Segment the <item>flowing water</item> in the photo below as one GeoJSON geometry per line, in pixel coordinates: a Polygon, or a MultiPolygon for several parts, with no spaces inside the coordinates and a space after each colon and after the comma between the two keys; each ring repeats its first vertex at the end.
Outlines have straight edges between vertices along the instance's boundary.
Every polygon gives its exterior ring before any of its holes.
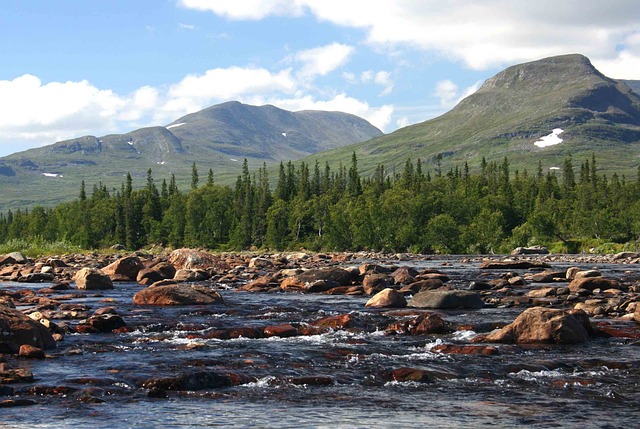
{"type": "MultiPolygon", "coordinates": [[[[133,331],[115,334],[69,334],[45,360],[12,360],[10,365],[30,369],[36,380],[32,383],[11,386],[24,398],[35,399],[35,405],[0,409],[0,428],[89,427],[93,428],[256,427],[300,428],[499,427],[567,427],[636,428],[640,417],[640,347],[628,338],[595,338],[584,344],[568,346],[497,346],[500,353],[492,356],[435,353],[430,349],[437,344],[467,344],[476,333],[463,330],[444,335],[417,336],[385,335],[383,330],[349,330],[297,337],[224,340],[205,338],[212,329],[311,322],[328,316],[349,313],[381,329],[404,316],[399,312],[364,308],[367,297],[288,293],[249,293],[217,285],[226,303],[221,305],[178,307],[144,307],[132,305],[132,295],[142,287],[133,283],[118,283],[113,291],[72,291],[77,296],[67,303],[88,304],[94,309],[113,304],[133,331]],[[191,371],[210,371],[241,374],[252,378],[238,386],[192,391],[169,392],[167,397],[152,398],[140,383],[154,377],[171,377],[191,371]],[[387,371],[405,367],[427,370],[430,382],[394,382],[384,375],[387,371]]],[[[436,312],[449,322],[470,325],[512,321],[523,308],[487,308],[480,310],[436,312]]],[[[442,266],[442,261],[414,262],[417,268],[437,267],[451,277],[451,283],[459,285],[481,276],[475,265],[455,262],[442,266]]],[[[630,267],[613,266],[599,267],[612,276],[619,276],[630,267]]],[[[0,288],[23,289],[25,284],[5,283],[0,288]]]]}

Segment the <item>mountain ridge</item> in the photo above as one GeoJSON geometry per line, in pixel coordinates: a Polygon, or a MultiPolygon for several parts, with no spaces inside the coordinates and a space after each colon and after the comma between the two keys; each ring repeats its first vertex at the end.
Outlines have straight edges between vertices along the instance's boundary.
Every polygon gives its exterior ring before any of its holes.
{"type": "Polygon", "coordinates": [[[166,125],[141,128],[124,134],[111,134],[99,137],[89,135],[57,142],[50,145],[13,154],[0,158],[0,184],[4,191],[0,197],[0,211],[37,204],[50,205],[75,196],[82,180],[89,184],[101,182],[109,188],[119,188],[128,172],[135,178],[145,178],[150,167],[156,180],[168,179],[173,173],[184,190],[190,180],[192,166],[195,162],[203,175],[211,168],[218,180],[230,181],[239,174],[242,159],[247,158],[251,167],[256,168],[264,163],[275,164],[280,161],[299,159],[321,150],[329,149],[379,136],[383,133],[364,119],[347,113],[307,110],[292,112],[269,105],[253,106],[231,101],[185,115],[166,125]]]}
{"type": "Polygon", "coordinates": [[[547,169],[561,165],[564,158],[571,155],[577,164],[594,153],[603,159],[599,166],[606,171],[634,174],[640,159],[640,96],[624,83],[607,77],[595,69],[587,57],[577,54],[569,54],[511,66],[490,78],[473,94],[467,97],[452,109],[439,117],[403,128],[372,140],[313,155],[308,159],[332,162],[347,162],[354,151],[359,157],[359,165],[363,172],[371,172],[379,164],[385,165],[388,171],[402,167],[407,159],[421,158],[433,172],[439,162],[442,168],[462,167],[466,161],[472,168],[478,168],[482,159],[500,162],[506,156],[514,168],[534,170],[540,160],[547,169]],[[561,130],[561,143],[545,147],[536,147],[535,142],[552,133],[556,129],[561,130]],[[615,151],[624,148],[631,156],[621,161],[615,151]]]}

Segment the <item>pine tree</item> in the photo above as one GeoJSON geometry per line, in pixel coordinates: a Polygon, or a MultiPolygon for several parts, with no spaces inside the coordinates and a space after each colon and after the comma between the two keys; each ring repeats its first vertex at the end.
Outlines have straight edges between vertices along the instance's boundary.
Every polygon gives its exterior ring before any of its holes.
{"type": "Polygon", "coordinates": [[[198,187],[199,180],[198,171],[195,162],[192,164],[191,183],[191,189],[197,189],[198,187]]]}

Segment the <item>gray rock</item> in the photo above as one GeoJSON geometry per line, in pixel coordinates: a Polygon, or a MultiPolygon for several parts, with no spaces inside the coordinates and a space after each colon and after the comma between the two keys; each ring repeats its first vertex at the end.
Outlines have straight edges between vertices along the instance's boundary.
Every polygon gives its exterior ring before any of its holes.
{"type": "Polygon", "coordinates": [[[408,303],[409,307],[440,309],[454,309],[458,308],[473,309],[483,308],[485,304],[482,300],[479,294],[470,291],[456,290],[435,290],[433,291],[425,291],[417,293],[408,303]]]}

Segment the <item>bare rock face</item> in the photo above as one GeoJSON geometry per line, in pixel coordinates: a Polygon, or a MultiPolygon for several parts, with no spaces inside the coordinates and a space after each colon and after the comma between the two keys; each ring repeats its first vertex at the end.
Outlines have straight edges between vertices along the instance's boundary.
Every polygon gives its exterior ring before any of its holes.
{"type": "Polygon", "coordinates": [[[589,323],[588,318],[583,312],[579,311],[574,312],[540,307],[534,307],[526,310],[519,315],[514,322],[495,332],[491,333],[484,338],[487,342],[510,343],[537,343],[570,344],[588,341],[590,325],[584,326],[589,323]]]}
{"type": "Polygon", "coordinates": [[[43,349],[55,348],[56,344],[51,334],[44,325],[38,322],[33,320],[19,311],[0,304],[0,350],[4,349],[15,350],[16,353],[22,345],[27,345],[43,349]]]}
{"type": "Polygon", "coordinates": [[[102,268],[103,273],[109,276],[114,281],[135,281],[139,271],[145,268],[140,259],[134,256],[130,256],[119,259],[106,267],[102,268]]]}
{"type": "Polygon", "coordinates": [[[204,305],[222,303],[224,302],[222,297],[218,292],[203,286],[175,284],[176,285],[170,285],[150,287],[142,290],[135,294],[133,298],[133,303],[137,305],[156,305],[160,306],[177,305],[204,305]]]}
{"type": "Polygon", "coordinates": [[[365,307],[384,308],[402,308],[407,306],[407,302],[403,294],[395,290],[390,288],[386,288],[375,295],[365,304],[365,307]]]}
{"type": "Polygon", "coordinates": [[[77,272],[74,278],[77,289],[96,290],[100,290],[113,289],[113,284],[111,278],[98,269],[92,268],[83,268],[77,272]]]}

